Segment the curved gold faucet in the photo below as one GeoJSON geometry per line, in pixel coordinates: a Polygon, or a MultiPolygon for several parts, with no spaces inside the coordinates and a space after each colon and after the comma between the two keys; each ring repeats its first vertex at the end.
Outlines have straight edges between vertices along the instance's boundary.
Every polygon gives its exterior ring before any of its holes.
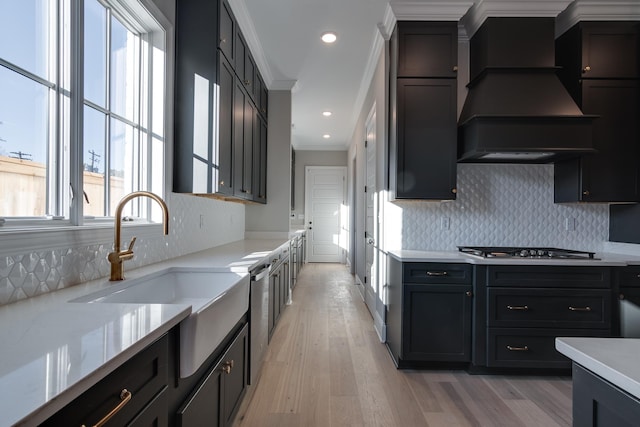
{"type": "Polygon", "coordinates": [[[115,216],[114,245],[113,252],[109,253],[107,258],[111,265],[110,281],[118,281],[124,279],[124,261],[128,260],[133,258],[133,247],[137,238],[133,237],[127,250],[120,251],[121,239],[122,213],[125,204],[129,201],[137,197],[148,197],[156,201],[160,206],[163,212],[163,227],[164,235],[168,235],[169,216],[168,207],[162,198],[153,193],[144,191],[137,191],[129,194],[123,197],[116,207],[115,216]]]}

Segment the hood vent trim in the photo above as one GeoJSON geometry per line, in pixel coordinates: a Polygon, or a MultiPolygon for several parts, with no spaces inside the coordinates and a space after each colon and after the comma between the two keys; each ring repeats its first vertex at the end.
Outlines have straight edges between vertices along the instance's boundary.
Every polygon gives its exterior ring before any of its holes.
{"type": "Polygon", "coordinates": [[[560,81],[556,74],[553,34],[554,23],[552,18],[488,18],[471,40],[471,81],[467,86],[469,90],[458,124],[458,161],[482,163],[547,163],[595,152],[592,134],[592,123],[596,116],[584,115],[560,81]]]}

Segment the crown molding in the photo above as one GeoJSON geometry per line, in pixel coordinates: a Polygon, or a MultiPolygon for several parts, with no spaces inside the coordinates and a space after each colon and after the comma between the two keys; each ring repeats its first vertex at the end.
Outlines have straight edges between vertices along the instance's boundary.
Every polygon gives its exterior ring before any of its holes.
{"type": "Polygon", "coordinates": [[[578,22],[583,21],[640,21],[640,1],[636,0],[612,0],[605,2],[602,0],[576,0],[567,7],[563,12],[559,14],[556,20],[556,37],[560,36],[578,22]]]}
{"type": "Polygon", "coordinates": [[[270,86],[268,86],[269,90],[276,90],[293,91],[294,87],[296,87],[298,81],[296,80],[272,80],[270,86]]]}
{"type": "Polygon", "coordinates": [[[272,89],[274,82],[272,73],[267,61],[265,53],[259,38],[256,32],[254,24],[246,6],[245,0],[228,0],[237,22],[241,29],[244,37],[249,47],[256,64],[268,89],[272,89]]]}
{"type": "Polygon", "coordinates": [[[555,18],[561,12],[566,9],[572,0],[538,0],[534,1],[520,0],[478,0],[461,19],[461,21],[465,27],[467,32],[467,36],[471,38],[488,17],[551,17],[555,18]]]}
{"type": "Polygon", "coordinates": [[[408,21],[458,21],[469,9],[475,3],[470,0],[459,0],[437,1],[430,0],[414,1],[395,1],[391,0],[390,6],[397,20],[408,21]]]}

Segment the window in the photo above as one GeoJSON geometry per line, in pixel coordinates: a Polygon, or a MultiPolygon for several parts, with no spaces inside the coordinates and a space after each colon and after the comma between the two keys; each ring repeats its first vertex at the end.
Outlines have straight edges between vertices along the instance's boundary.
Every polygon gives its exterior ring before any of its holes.
{"type": "MultiPolygon", "coordinates": [[[[165,30],[139,0],[22,0],[0,2],[0,107],[0,216],[7,220],[7,225],[50,224],[83,225],[93,220],[112,216],[120,197],[134,190],[147,190],[162,195],[164,191],[165,110],[165,30]]],[[[128,204],[127,215],[151,219],[150,200],[138,198],[128,204]]]]}

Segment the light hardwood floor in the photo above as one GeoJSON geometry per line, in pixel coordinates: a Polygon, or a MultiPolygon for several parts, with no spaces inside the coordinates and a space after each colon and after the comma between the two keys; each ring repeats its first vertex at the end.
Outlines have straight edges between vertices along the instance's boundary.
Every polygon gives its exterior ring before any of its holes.
{"type": "Polygon", "coordinates": [[[365,426],[396,426],[400,427],[429,426],[571,426],[571,378],[485,375],[470,375],[463,371],[421,370],[397,370],[374,329],[372,319],[346,267],[338,264],[307,264],[301,271],[293,296],[293,303],[286,308],[273,334],[259,383],[250,398],[246,398],[236,417],[234,427],[365,426]]]}

